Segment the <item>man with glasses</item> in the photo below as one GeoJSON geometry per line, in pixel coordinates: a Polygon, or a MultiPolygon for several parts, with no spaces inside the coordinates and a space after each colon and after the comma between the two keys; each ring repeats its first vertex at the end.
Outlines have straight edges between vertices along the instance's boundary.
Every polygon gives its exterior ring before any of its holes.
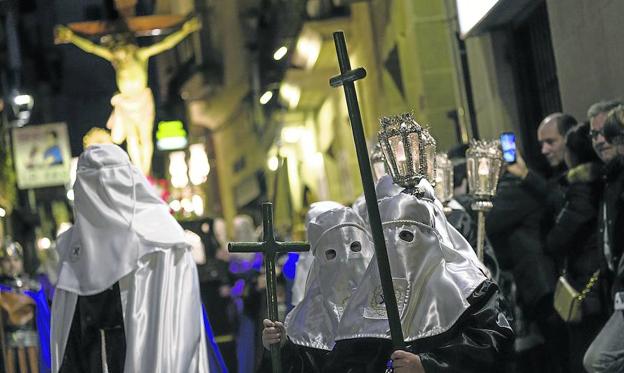
{"type": "Polygon", "coordinates": [[[598,246],[605,258],[605,265],[600,276],[608,282],[607,303],[610,307],[610,311],[614,311],[607,323],[589,348],[584,357],[584,367],[589,372],[621,372],[624,368],[624,342],[622,335],[624,328],[624,293],[623,289],[624,275],[624,231],[621,226],[624,222],[624,215],[622,211],[624,207],[624,177],[623,146],[619,144],[619,139],[611,139],[605,136],[605,128],[620,128],[624,128],[624,108],[621,101],[602,101],[591,106],[588,111],[588,117],[590,121],[592,143],[595,151],[604,163],[603,176],[604,186],[598,219],[598,246]]]}
{"type": "Polygon", "coordinates": [[[623,102],[618,100],[613,100],[609,101],[603,101],[593,104],[588,110],[587,115],[590,122],[591,129],[590,134],[594,148],[600,159],[606,164],[608,163],[618,155],[617,147],[607,142],[604,136],[604,125],[609,112],[618,106],[623,104],[623,102]]]}
{"type": "Polygon", "coordinates": [[[604,188],[598,225],[599,229],[599,245],[605,256],[610,270],[616,267],[614,252],[622,252],[620,245],[624,244],[624,237],[620,238],[621,234],[616,234],[615,223],[621,219],[619,215],[620,196],[623,191],[624,177],[624,169],[621,160],[623,154],[621,146],[608,142],[604,135],[604,128],[610,112],[622,105],[621,101],[614,100],[597,102],[588,109],[588,116],[591,128],[590,133],[594,149],[604,164],[603,174],[604,188]]]}

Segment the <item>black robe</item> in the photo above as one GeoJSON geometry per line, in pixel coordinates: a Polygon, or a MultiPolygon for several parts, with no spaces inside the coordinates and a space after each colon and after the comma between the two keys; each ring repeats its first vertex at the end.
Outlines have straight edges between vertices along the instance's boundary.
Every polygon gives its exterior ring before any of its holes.
{"type": "MultiPolygon", "coordinates": [[[[288,339],[281,349],[282,373],[321,373],[326,371],[323,367],[327,359],[327,355],[331,352],[324,350],[306,347],[295,344],[288,339]]],[[[258,369],[258,373],[272,373],[271,356],[270,351],[264,349],[264,353],[260,368],[258,369]]]]}
{"type": "MultiPolygon", "coordinates": [[[[468,299],[470,306],[452,328],[443,334],[415,341],[407,345],[407,351],[419,355],[426,373],[471,373],[504,372],[504,363],[513,346],[514,334],[502,312],[497,295],[498,289],[495,283],[488,280],[479,286],[468,299]]],[[[332,352],[328,355],[323,367],[323,372],[342,373],[376,373],[385,371],[392,349],[390,341],[385,339],[367,338],[338,341],[332,352]]]]}
{"type": "MultiPolygon", "coordinates": [[[[494,282],[487,280],[476,289],[468,300],[471,305],[453,327],[445,333],[408,344],[407,351],[418,354],[427,373],[472,373],[505,372],[506,362],[513,347],[514,334],[502,311],[497,294],[499,289],[494,282]]],[[[384,372],[392,351],[391,341],[385,339],[369,338],[338,341],[331,352],[297,345],[288,340],[281,350],[282,368],[284,373],[377,373],[384,372]]],[[[271,361],[269,351],[265,350],[264,359],[258,372],[271,373],[271,361]]]]}
{"type": "Polygon", "coordinates": [[[126,344],[125,339],[122,308],[118,282],[113,287],[95,295],[87,296],[78,296],[77,302],[64,355],[59,373],[95,373],[102,372],[102,335],[104,335],[107,367],[109,373],[122,373],[124,369],[126,344]]]}

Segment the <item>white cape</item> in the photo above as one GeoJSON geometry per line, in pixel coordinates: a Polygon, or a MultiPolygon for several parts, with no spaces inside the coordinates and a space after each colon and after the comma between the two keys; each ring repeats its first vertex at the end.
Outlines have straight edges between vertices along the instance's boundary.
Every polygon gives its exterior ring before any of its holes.
{"type": "Polygon", "coordinates": [[[131,164],[126,153],[116,145],[92,145],[80,156],[74,188],[75,197],[74,210],[75,225],[57,239],[57,249],[60,257],[58,281],[52,309],[51,338],[52,370],[57,373],[62,363],[78,296],[98,294],[119,282],[126,341],[126,358],[124,371],[128,373],[183,372],[203,373],[209,371],[208,360],[197,270],[182,229],[169,213],[168,208],[138,169],[131,164]]]}
{"type": "MultiPolygon", "coordinates": [[[[123,313],[126,343],[126,356],[124,372],[134,373],[175,372],[202,373],[209,372],[205,332],[200,301],[196,266],[189,252],[185,249],[171,250],[157,250],[141,258],[136,269],[119,280],[119,284],[123,313]]],[[[78,294],[57,288],[52,309],[51,338],[52,373],[58,372],[63,358],[76,305],[78,294]]]]}

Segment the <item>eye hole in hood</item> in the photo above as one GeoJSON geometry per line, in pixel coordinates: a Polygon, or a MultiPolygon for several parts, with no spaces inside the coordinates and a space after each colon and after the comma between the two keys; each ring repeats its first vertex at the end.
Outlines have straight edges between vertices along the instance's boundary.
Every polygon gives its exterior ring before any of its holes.
{"type": "Polygon", "coordinates": [[[337,255],[336,250],[332,249],[329,249],[325,251],[325,258],[330,261],[335,259],[337,255]]]}
{"type": "Polygon", "coordinates": [[[412,242],[414,239],[414,234],[411,232],[407,230],[402,230],[399,234],[399,238],[404,241],[408,242],[412,242]]]}

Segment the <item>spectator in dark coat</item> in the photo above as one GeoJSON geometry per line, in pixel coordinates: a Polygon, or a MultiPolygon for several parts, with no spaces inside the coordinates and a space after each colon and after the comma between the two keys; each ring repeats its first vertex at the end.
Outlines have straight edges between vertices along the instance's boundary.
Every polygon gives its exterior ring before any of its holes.
{"type": "Polygon", "coordinates": [[[588,115],[591,125],[591,136],[594,149],[604,163],[603,179],[604,187],[598,218],[598,245],[604,256],[604,263],[603,270],[612,288],[607,293],[608,300],[607,304],[613,311],[609,319],[587,351],[584,357],[584,365],[588,372],[624,372],[624,302],[624,232],[622,228],[624,221],[624,143],[622,134],[624,130],[624,107],[621,102],[612,101],[598,103],[589,108],[588,115]],[[610,129],[614,132],[606,136],[605,129],[610,129]],[[604,113],[609,110],[608,114],[604,113]]]}
{"type": "MultiPolygon", "coordinates": [[[[600,268],[602,255],[597,246],[597,231],[598,203],[601,185],[599,176],[600,168],[600,161],[593,149],[589,135],[589,123],[583,123],[572,128],[566,135],[565,160],[569,170],[561,182],[565,189],[564,205],[557,217],[555,224],[546,237],[546,253],[554,258],[562,258],[564,263],[562,270],[568,282],[579,292],[587,287],[591,278],[600,268]]],[[[585,373],[582,358],[584,353],[607,319],[600,292],[600,281],[593,286],[582,304],[583,317],[581,323],[568,323],[570,359],[570,372],[585,373]]]]}
{"type": "MultiPolygon", "coordinates": [[[[528,356],[524,361],[542,360],[537,364],[549,372],[567,372],[568,357],[567,350],[567,332],[563,323],[554,310],[553,297],[557,274],[555,263],[545,252],[546,235],[554,223],[556,214],[562,207],[564,193],[560,186],[559,180],[566,168],[564,161],[565,137],[566,132],[577,123],[572,116],[561,113],[555,113],[546,117],[538,127],[537,136],[541,146],[541,151],[551,167],[554,176],[550,178],[543,177],[527,167],[522,157],[518,155],[516,163],[507,165],[506,171],[501,178],[494,201],[494,206],[486,218],[486,231],[501,266],[511,270],[516,283],[522,312],[528,319],[536,322],[545,341],[543,356],[528,356]]],[[[533,353],[539,354],[539,348],[535,348],[533,353]]],[[[524,367],[520,370],[534,369],[532,367],[524,367]]]]}

